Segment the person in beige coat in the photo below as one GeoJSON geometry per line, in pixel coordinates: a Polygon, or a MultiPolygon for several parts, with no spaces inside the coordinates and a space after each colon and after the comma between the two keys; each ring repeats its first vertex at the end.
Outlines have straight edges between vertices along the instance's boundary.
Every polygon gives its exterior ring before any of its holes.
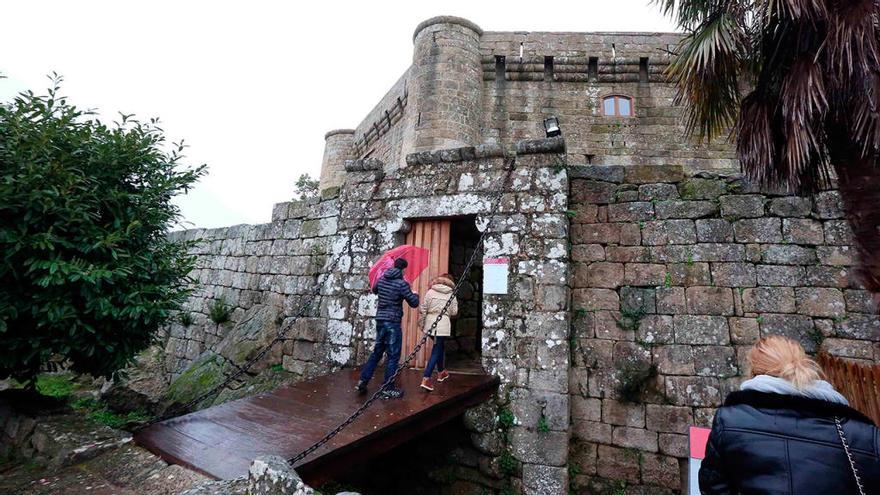
{"type": "Polygon", "coordinates": [[[434,390],[431,378],[434,368],[438,371],[437,382],[442,382],[449,378],[449,374],[445,367],[445,340],[451,336],[451,322],[450,317],[456,316],[458,312],[458,303],[453,291],[455,284],[451,275],[447,273],[436,277],[432,282],[431,287],[423,297],[423,301],[419,308],[420,313],[419,324],[423,332],[428,333],[434,341],[432,352],[424,372],[421,387],[429,392],[434,390]],[[436,327],[432,330],[432,326],[450,299],[449,307],[437,323],[436,327]]]}

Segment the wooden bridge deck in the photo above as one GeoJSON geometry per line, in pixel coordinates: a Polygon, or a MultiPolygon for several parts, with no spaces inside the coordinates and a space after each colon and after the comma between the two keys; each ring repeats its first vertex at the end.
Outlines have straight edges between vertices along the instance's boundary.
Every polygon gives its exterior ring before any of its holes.
{"type": "MultiPolygon", "coordinates": [[[[252,460],[259,455],[272,454],[290,458],[302,451],[350,415],[368,396],[355,394],[353,388],[357,379],[357,370],[344,370],[328,375],[282,387],[271,392],[230,402],[159,423],[143,430],[134,436],[135,442],[171,463],[182,465],[217,479],[228,479],[246,474],[252,460]]],[[[435,384],[435,392],[427,393],[418,387],[422,372],[410,369],[401,373],[399,383],[406,395],[401,399],[376,402],[358,419],[321,448],[294,467],[307,483],[320,484],[345,470],[346,466],[378,455],[461,414],[464,410],[489,398],[499,383],[497,378],[480,374],[452,374],[449,380],[435,384]]],[[[370,394],[378,387],[382,376],[380,368],[370,386],[370,394]]]]}

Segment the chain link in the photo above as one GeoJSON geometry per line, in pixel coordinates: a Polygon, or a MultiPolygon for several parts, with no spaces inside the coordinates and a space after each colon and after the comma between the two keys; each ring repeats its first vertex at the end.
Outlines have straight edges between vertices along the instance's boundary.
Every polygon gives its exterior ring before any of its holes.
{"type": "MultiPolygon", "coordinates": [[[[463,283],[466,277],[461,276],[454,286],[450,297],[433,322],[430,328],[426,331],[417,344],[398,367],[395,373],[375,392],[345,420],[305,450],[287,461],[293,466],[313,453],[329,441],[363,414],[385,392],[408,365],[425,344],[429,336],[435,331],[438,324],[447,311],[463,283]]],[[[505,162],[506,174],[503,182],[494,196],[488,215],[487,223],[476,243],[474,251],[468,260],[462,272],[464,274],[469,273],[478,255],[482,254],[481,249],[486,236],[491,231],[490,227],[500,207],[503,196],[506,190],[515,167],[515,158],[507,158],[505,162]]]]}
{"type": "MultiPolygon", "coordinates": [[[[359,224],[349,235],[344,246],[319,277],[315,291],[309,294],[301,303],[299,309],[293,317],[292,321],[279,331],[273,339],[253,358],[246,362],[243,366],[239,367],[222,382],[192,400],[178,406],[173,406],[162,415],[136,428],[136,432],[154,424],[175,417],[179,412],[188,411],[206,399],[218,393],[228,385],[246,372],[255,364],[261,360],[280,342],[285,340],[287,329],[292,328],[296,322],[310,311],[314,302],[321,294],[323,288],[330,276],[332,276],[340,260],[347,254],[351,260],[351,248],[355,235],[366,227],[369,219],[367,215],[363,215],[359,224]],[[323,280],[319,279],[323,275],[323,280]]],[[[368,211],[381,183],[381,179],[377,178],[367,199],[364,211],[368,211]]]]}
{"type": "Polygon", "coordinates": [[[846,455],[860,495],[866,495],[860,476],[843,430],[840,418],[835,416],[834,419],[837,430],[837,432],[846,455]]]}

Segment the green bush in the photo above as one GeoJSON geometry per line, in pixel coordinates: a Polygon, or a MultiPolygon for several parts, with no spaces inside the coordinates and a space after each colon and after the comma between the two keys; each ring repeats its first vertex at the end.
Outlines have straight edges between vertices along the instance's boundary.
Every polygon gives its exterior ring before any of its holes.
{"type": "Polygon", "coordinates": [[[204,167],[181,169],[182,143],[166,151],[165,139],[156,119],[144,123],[125,115],[112,126],[98,121],[93,114],[77,109],[59,94],[59,77],[46,96],[24,93],[0,105],[0,258],[0,379],[11,376],[32,385],[41,364],[57,354],[69,360],[72,371],[108,377],[131,362],[135,355],[148,346],[187,295],[187,276],[195,261],[187,252],[193,243],[168,241],[167,232],[179,220],[179,210],[171,200],[188,189],[204,172],[204,167]]]}
{"type": "Polygon", "coordinates": [[[209,318],[215,323],[219,325],[228,322],[230,319],[231,309],[223,297],[222,297],[212,303],[209,309],[209,318]]]}

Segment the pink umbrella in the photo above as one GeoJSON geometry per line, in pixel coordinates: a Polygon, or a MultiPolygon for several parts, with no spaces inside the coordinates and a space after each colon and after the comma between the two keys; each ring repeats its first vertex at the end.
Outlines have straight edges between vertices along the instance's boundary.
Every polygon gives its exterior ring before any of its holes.
{"type": "Polygon", "coordinates": [[[408,282],[412,283],[422,273],[429,263],[429,250],[425,248],[409,245],[401,245],[386,252],[376,261],[369,271],[369,277],[370,287],[374,288],[386,271],[394,266],[394,260],[402,258],[408,262],[408,266],[404,271],[404,279],[408,282]]]}

